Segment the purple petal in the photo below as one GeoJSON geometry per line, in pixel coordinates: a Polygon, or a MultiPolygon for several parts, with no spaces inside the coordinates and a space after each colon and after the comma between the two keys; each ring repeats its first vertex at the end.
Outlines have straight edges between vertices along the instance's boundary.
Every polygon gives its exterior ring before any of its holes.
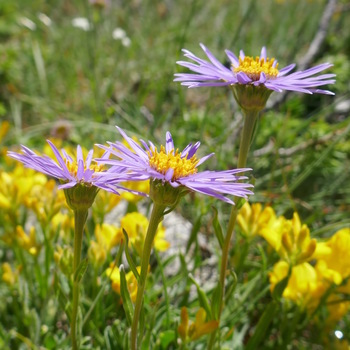
{"type": "Polygon", "coordinates": [[[168,130],[166,133],[166,153],[169,154],[171,152],[175,153],[174,152],[174,145],[172,137],[170,132],[168,130]]]}
{"type": "Polygon", "coordinates": [[[228,50],[225,50],[226,55],[227,55],[231,62],[234,66],[235,67],[237,67],[239,64],[239,60],[235,54],[228,50]]]}
{"type": "Polygon", "coordinates": [[[238,72],[237,75],[237,79],[239,83],[243,84],[247,84],[251,82],[252,82],[252,78],[251,80],[244,72],[238,72]]]}

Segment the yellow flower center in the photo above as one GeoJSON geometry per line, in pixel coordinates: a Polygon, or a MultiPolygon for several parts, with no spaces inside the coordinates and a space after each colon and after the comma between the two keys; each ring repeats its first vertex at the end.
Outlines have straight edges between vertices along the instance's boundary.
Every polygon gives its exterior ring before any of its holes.
{"type": "Polygon", "coordinates": [[[253,57],[245,56],[244,59],[239,58],[239,65],[237,68],[233,68],[234,73],[243,72],[250,78],[254,81],[258,81],[262,72],[265,74],[268,79],[276,78],[279,72],[277,68],[278,67],[278,63],[274,66],[275,59],[273,58],[269,59],[269,58],[264,59],[264,58],[255,57],[255,60],[253,57]]]}
{"type": "MultiPolygon", "coordinates": [[[[69,172],[69,173],[75,177],[77,176],[78,167],[78,163],[75,161],[71,162],[67,160],[65,161],[66,165],[69,172]]],[[[103,165],[95,164],[91,164],[89,168],[89,169],[95,171],[93,172],[98,172],[103,170],[103,165]]],[[[87,169],[85,163],[84,166],[84,171],[88,170],[87,169]]]]}
{"type": "Polygon", "coordinates": [[[148,153],[150,166],[157,171],[165,175],[170,168],[174,170],[174,173],[172,179],[173,181],[179,178],[184,177],[197,173],[196,165],[198,164],[198,160],[195,155],[189,159],[186,157],[181,158],[181,154],[178,149],[174,152],[172,151],[167,154],[164,146],[161,146],[159,153],[156,148],[152,153],[148,153]]]}

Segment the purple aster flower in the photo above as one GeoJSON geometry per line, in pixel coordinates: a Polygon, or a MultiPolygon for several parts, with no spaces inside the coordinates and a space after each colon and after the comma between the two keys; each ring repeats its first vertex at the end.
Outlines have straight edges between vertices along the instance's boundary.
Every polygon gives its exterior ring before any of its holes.
{"type": "MultiPolygon", "coordinates": [[[[89,187],[94,186],[110,191],[113,190],[108,185],[104,183],[102,178],[98,174],[102,173],[103,166],[96,164],[92,164],[93,150],[89,151],[85,161],[84,160],[81,146],[77,145],[77,151],[76,160],[74,160],[68,155],[66,151],[62,149],[60,154],[59,151],[51,141],[47,140],[56,158],[56,162],[47,155],[39,155],[28,148],[22,145],[22,153],[18,153],[10,151],[7,153],[9,157],[19,161],[27,167],[58,179],[63,183],[57,187],[60,189],[68,189],[73,187],[78,184],[83,184],[89,187]]],[[[106,153],[102,158],[106,158],[110,155],[106,153]]],[[[114,189],[113,192],[117,193],[114,189]]]]}
{"type": "MultiPolygon", "coordinates": [[[[166,132],[166,142],[165,147],[161,146],[159,151],[153,143],[140,140],[144,148],[127,135],[123,130],[117,127],[118,130],[128,144],[130,149],[121,142],[109,143],[110,147],[99,145],[99,146],[117,157],[119,159],[96,159],[96,161],[125,169],[129,181],[136,181],[149,179],[158,181],[164,184],[168,184],[174,189],[185,189],[205,194],[216,198],[231,204],[235,203],[224,195],[229,195],[246,198],[253,193],[248,189],[254,186],[240,181],[248,178],[244,176],[237,176],[235,175],[250,170],[245,168],[223,171],[208,171],[198,172],[197,167],[203,163],[213,155],[213,153],[201,158],[197,158],[196,153],[200,145],[200,141],[194,144],[190,143],[181,152],[175,148],[170,132],[166,132]]],[[[106,183],[113,184],[115,180],[112,171],[101,174],[105,179],[106,183]]]]}
{"type": "Polygon", "coordinates": [[[246,56],[241,49],[239,58],[229,50],[225,50],[227,56],[231,65],[230,69],[226,67],[216,59],[206,46],[199,44],[207,56],[209,61],[199,58],[189,51],[184,49],[184,56],[195,62],[178,61],[177,64],[185,67],[196,73],[185,73],[175,74],[176,78],[174,80],[190,88],[206,86],[223,86],[240,84],[245,85],[264,86],[268,89],[274,91],[281,92],[285,90],[294,91],[311,94],[316,93],[334,95],[332,91],[318,89],[319,86],[335,83],[335,74],[325,74],[314,76],[333,65],[328,63],[321,64],[303,71],[287,74],[295,67],[295,63],[278,70],[278,61],[273,58],[268,58],[266,54],[266,48],[262,47],[260,57],[255,57],[246,56]]]}

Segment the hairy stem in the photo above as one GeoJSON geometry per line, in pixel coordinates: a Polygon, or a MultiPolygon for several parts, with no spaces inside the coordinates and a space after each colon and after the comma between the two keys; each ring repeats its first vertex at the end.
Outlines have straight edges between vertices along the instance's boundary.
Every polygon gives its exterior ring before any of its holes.
{"type": "MultiPolygon", "coordinates": [[[[233,234],[237,216],[239,211],[236,205],[232,207],[230,217],[224,242],[222,250],[221,264],[220,271],[219,283],[221,286],[221,293],[219,303],[219,320],[221,315],[225,293],[225,283],[230,245],[233,234]]],[[[255,110],[251,110],[249,111],[245,111],[244,126],[241,135],[239,151],[238,163],[237,168],[244,168],[246,165],[247,158],[251,143],[254,129],[259,112],[255,110]]],[[[214,331],[211,335],[210,339],[208,343],[208,350],[213,348],[215,341],[217,331],[214,331]]],[[[238,198],[234,198],[235,203],[237,204],[238,198]]]]}
{"type": "Polygon", "coordinates": [[[141,270],[140,275],[138,281],[138,287],[133,319],[132,323],[131,334],[131,350],[137,350],[137,333],[140,316],[143,300],[148,269],[151,252],[154,239],[158,226],[162,219],[164,214],[165,206],[155,203],[154,203],[144,244],[141,260],[141,270]]]}
{"type": "Polygon", "coordinates": [[[75,222],[74,244],[73,267],[73,293],[71,321],[71,328],[72,350],[79,350],[77,338],[77,318],[79,302],[80,287],[80,283],[77,279],[75,275],[80,264],[81,258],[82,244],[83,232],[87,217],[87,210],[74,210],[75,222]]]}

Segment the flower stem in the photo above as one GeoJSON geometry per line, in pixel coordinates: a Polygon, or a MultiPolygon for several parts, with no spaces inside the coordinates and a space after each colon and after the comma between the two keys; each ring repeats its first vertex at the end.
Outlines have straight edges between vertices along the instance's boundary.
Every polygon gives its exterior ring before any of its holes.
{"type": "Polygon", "coordinates": [[[80,264],[81,258],[82,244],[83,232],[87,217],[88,210],[74,210],[75,222],[74,244],[73,267],[73,293],[71,321],[71,328],[72,350],[79,350],[77,339],[77,318],[79,302],[80,282],[75,276],[75,275],[80,264]]]}
{"type": "Polygon", "coordinates": [[[138,281],[138,286],[134,312],[131,331],[131,350],[137,350],[137,332],[140,315],[142,306],[145,287],[148,270],[149,261],[153,243],[154,239],[158,226],[162,219],[164,214],[165,206],[158,203],[154,202],[153,207],[145,240],[141,260],[141,270],[140,275],[138,281]]]}
{"type": "MultiPolygon", "coordinates": [[[[239,210],[237,207],[237,202],[240,198],[234,198],[236,205],[232,207],[230,217],[224,242],[222,250],[222,254],[220,272],[219,283],[221,286],[221,293],[219,303],[219,320],[222,310],[224,297],[225,295],[225,284],[226,274],[228,262],[228,258],[232,236],[233,236],[234,228],[239,210]]],[[[237,168],[244,168],[246,165],[247,158],[251,143],[254,129],[257,119],[259,115],[259,111],[253,110],[244,110],[245,115],[243,129],[241,135],[237,168]]],[[[217,331],[213,331],[211,335],[210,339],[208,343],[208,350],[212,348],[215,342],[216,335],[217,331]]]]}
{"type": "Polygon", "coordinates": [[[250,110],[245,112],[244,124],[241,136],[239,152],[238,163],[237,168],[244,168],[246,165],[247,158],[251,143],[252,143],[253,132],[255,127],[255,125],[259,115],[259,112],[255,110],[250,110]]]}

